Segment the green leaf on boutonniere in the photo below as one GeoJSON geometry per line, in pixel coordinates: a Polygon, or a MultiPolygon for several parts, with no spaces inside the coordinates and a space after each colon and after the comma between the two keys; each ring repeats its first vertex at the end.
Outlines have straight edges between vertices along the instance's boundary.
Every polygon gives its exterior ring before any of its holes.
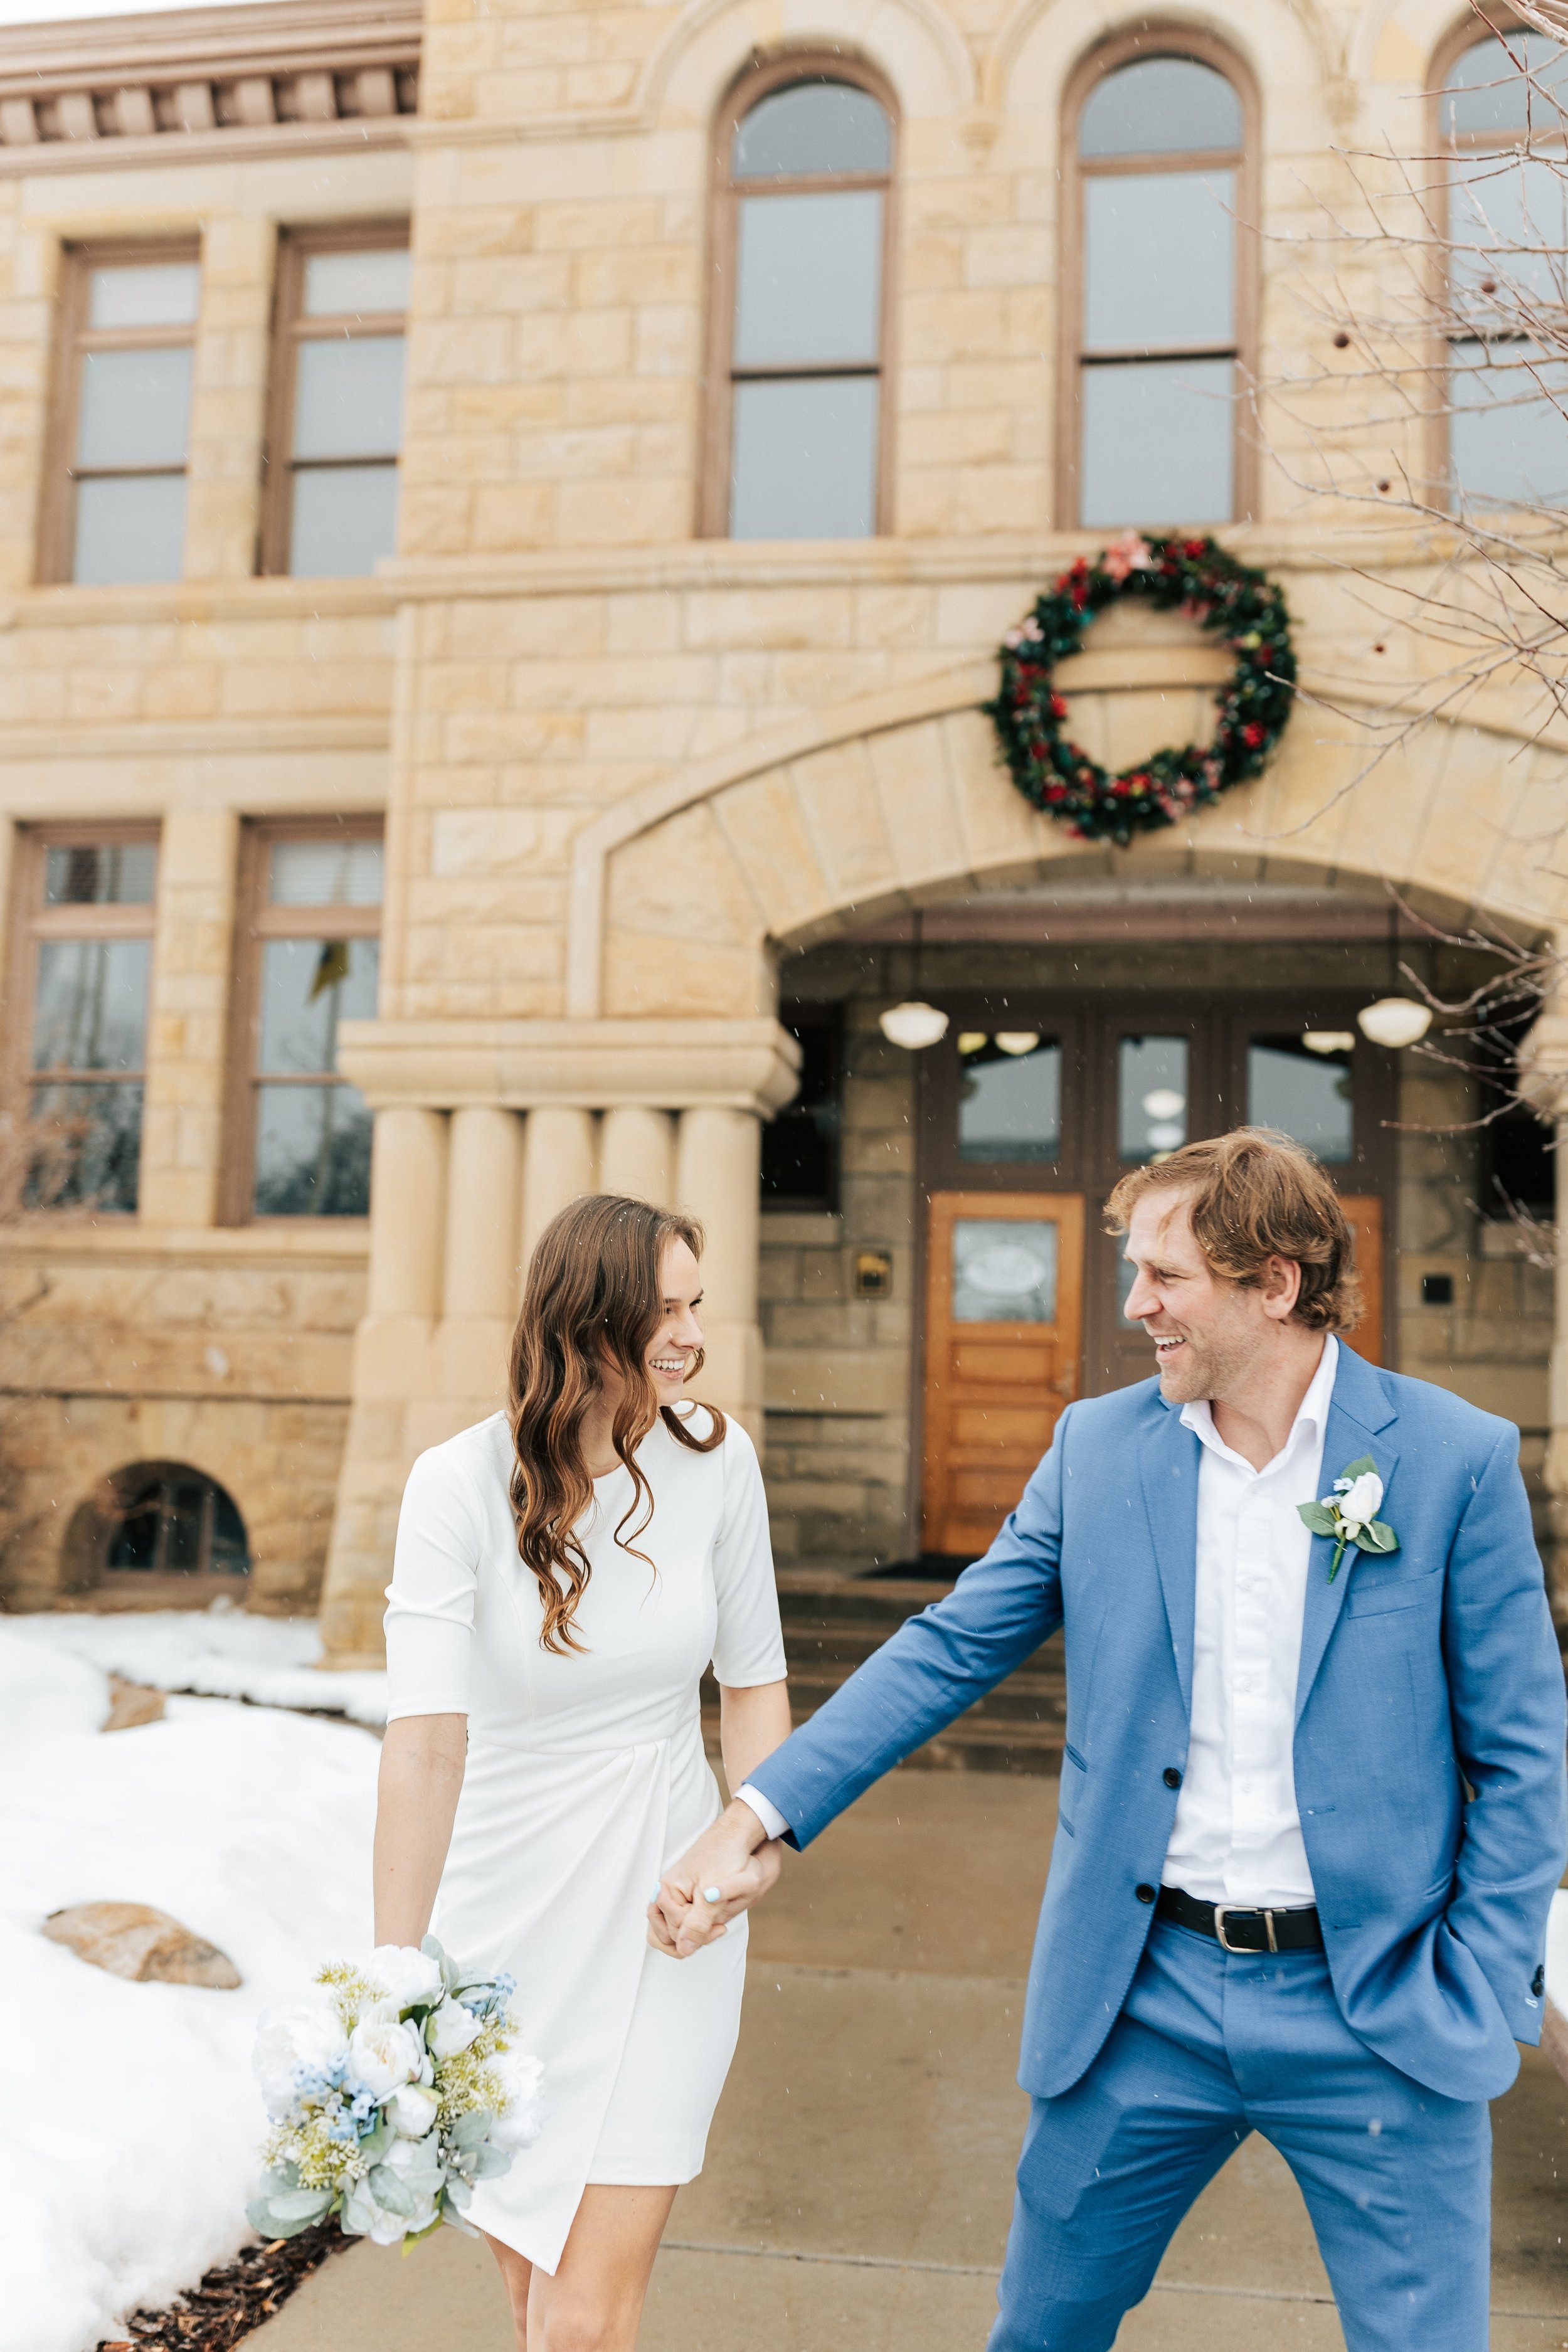
{"type": "Polygon", "coordinates": [[[1346,1465],[1340,1475],[1343,1478],[1353,1481],[1357,1477],[1369,1473],[1376,1474],[1377,1465],[1371,1454],[1364,1454],[1346,1465]]]}
{"type": "Polygon", "coordinates": [[[1336,1521],[1331,1511],[1316,1499],[1298,1506],[1299,1516],[1306,1526],[1314,1535],[1331,1536],[1337,1532],[1336,1521]]]}
{"type": "Polygon", "coordinates": [[[1367,1550],[1385,1554],[1392,1553],[1399,1549],[1398,1539],[1392,1527],[1384,1521],[1372,1521],[1363,1528],[1358,1539],[1362,1548],[1367,1550]]]}

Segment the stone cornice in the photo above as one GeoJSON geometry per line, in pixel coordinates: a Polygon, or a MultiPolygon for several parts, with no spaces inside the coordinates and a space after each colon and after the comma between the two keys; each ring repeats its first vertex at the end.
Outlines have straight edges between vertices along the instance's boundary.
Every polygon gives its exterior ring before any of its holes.
{"type": "Polygon", "coordinates": [[[151,161],[406,143],[407,124],[417,106],[421,15],[407,0],[268,0],[268,5],[0,28],[0,175],[123,166],[151,161]]]}
{"type": "Polygon", "coordinates": [[[495,1103],[522,1109],[546,1105],[597,1109],[631,1105],[670,1110],[722,1106],[767,1116],[793,1097],[798,1082],[800,1045],[771,1017],[736,1019],[562,1020],[384,1020],[343,1022],[338,1030],[338,1067],[375,1108],[410,1104],[437,1108],[495,1103]]]}

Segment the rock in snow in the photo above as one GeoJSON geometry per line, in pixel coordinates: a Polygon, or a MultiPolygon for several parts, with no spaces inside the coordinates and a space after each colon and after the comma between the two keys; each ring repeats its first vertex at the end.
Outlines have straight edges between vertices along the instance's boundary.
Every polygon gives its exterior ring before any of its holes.
{"type": "Polygon", "coordinates": [[[148,1906],[123,1902],[95,1902],[68,1906],[49,1915],[41,1930],[46,1937],[72,1949],[80,1959],[129,1980],[166,1982],[235,1990],[243,1981],[227,1955],[163,1912],[148,1906]]]}

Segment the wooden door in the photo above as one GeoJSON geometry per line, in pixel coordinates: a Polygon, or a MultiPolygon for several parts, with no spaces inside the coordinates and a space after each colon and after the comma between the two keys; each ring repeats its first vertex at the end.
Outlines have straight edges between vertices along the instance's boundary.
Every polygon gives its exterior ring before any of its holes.
{"type": "Polygon", "coordinates": [[[1352,1231],[1355,1244],[1355,1266],[1361,1279],[1364,1306],[1361,1321],[1343,1334],[1348,1343],[1369,1362],[1381,1365],[1384,1360],[1383,1202],[1380,1197],[1342,1195],[1340,1205],[1352,1231]]]}
{"type": "Polygon", "coordinates": [[[978,1192],[933,1192],[929,1202],[923,1450],[922,1544],[926,1552],[975,1557],[989,1545],[1048,1444],[1058,1415],[1076,1392],[1080,1346],[1084,1207],[1082,1195],[978,1192]]]}

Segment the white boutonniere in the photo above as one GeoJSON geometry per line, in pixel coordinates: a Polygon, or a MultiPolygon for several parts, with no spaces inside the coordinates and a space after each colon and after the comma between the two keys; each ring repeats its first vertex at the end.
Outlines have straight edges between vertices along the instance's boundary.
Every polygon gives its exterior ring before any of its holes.
{"type": "Polygon", "coordinates": [[[1327,1580],[1332,1583],[1347,1547],[1386,1555],[1400,1549],[1394,1528],[1375,1517],[1384,1498],[1384,1486],[1371,1456],[1363,1456],[1347,1465],[1327,1497],[1298,1505],[1299,1516],[1313,1534],[1334,1538],[1336,1543],[1327,1580]]]}

